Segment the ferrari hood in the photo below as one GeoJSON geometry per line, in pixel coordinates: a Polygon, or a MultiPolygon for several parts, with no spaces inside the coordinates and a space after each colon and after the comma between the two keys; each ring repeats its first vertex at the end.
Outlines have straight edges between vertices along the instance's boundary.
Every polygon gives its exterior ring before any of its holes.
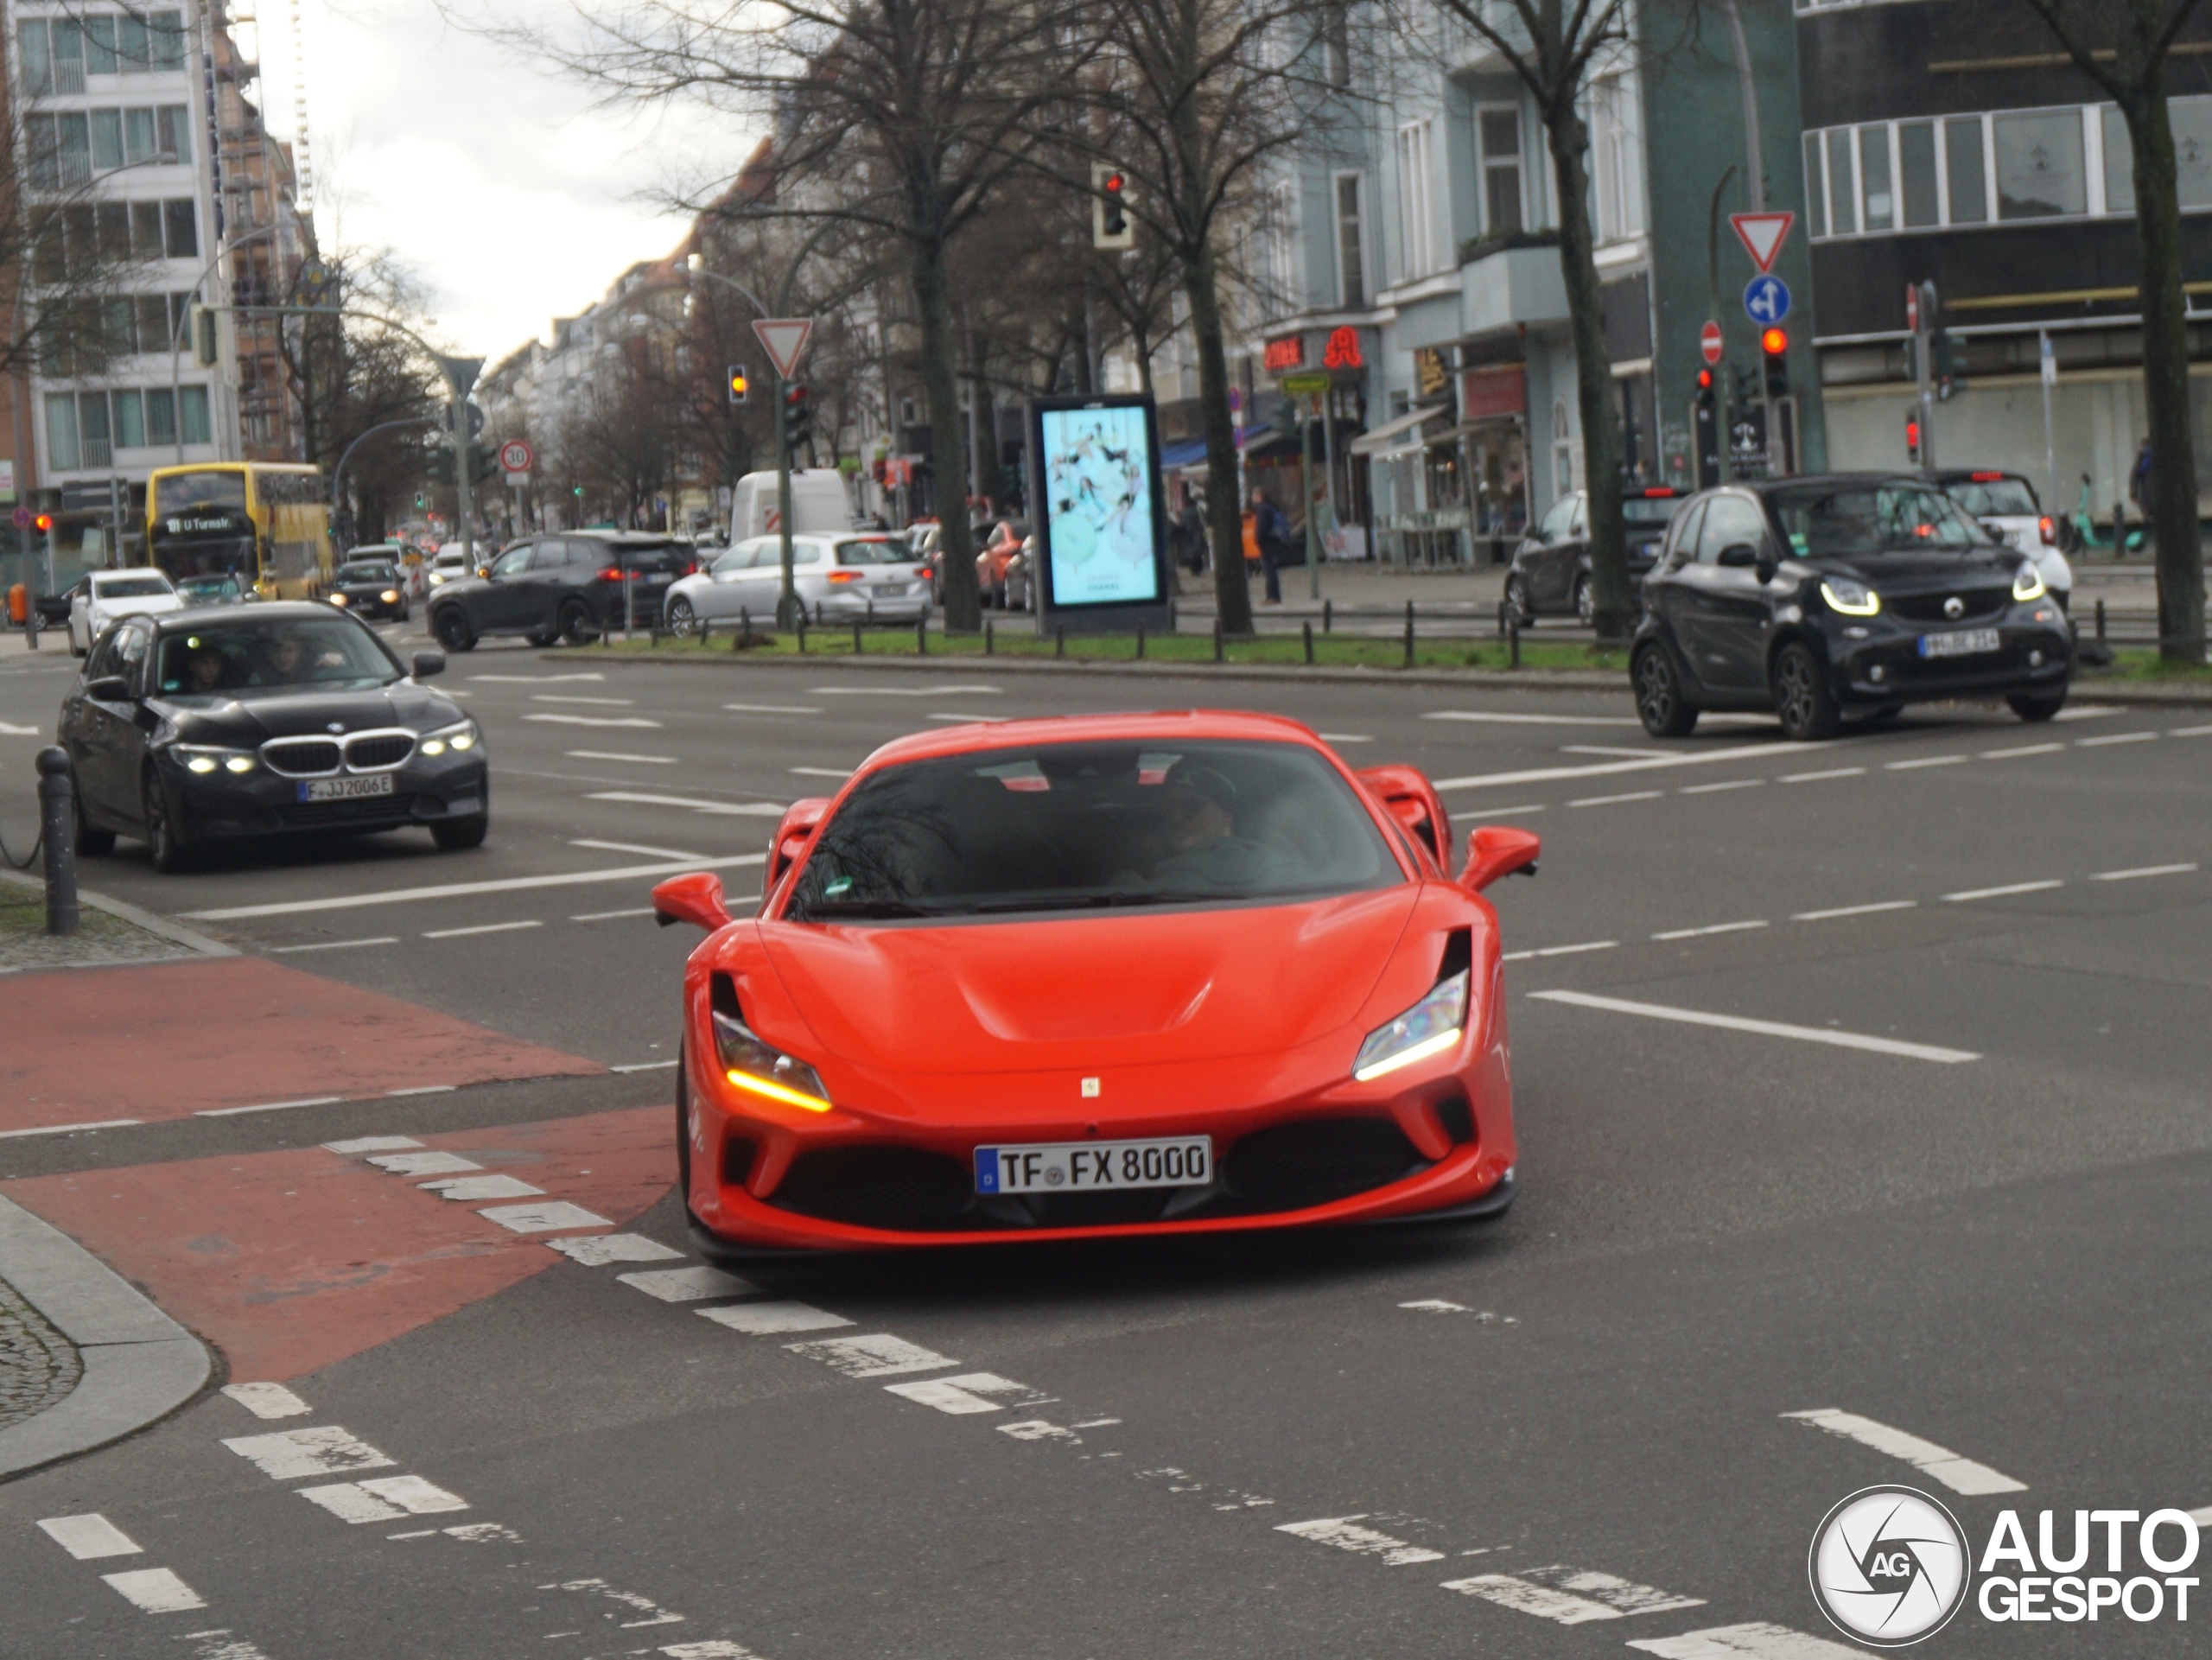
{"type": "Polygon", "coordinates": [[[1402,935],[1419,889],[1408,884],[1298,905],[918,926],[835,926],[764,922],[759,933],[779,983],[826,1052],[857,1064],[912,1073],[1010,1072],[1113,1060],[1128,1065],[1281,1052],[1350,1022],[1369,995],[1402,935]]]}

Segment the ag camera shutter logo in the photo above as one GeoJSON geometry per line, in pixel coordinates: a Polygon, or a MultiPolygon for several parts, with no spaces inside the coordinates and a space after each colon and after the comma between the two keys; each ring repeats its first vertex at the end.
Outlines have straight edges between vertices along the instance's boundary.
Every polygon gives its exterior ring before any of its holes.
{"type": "Polygon", "coordinates": [[[1918,1490],[1882,1485],[1856,1491],[1832,1509],[1815,1530],[1808,1556],[1808,1573],[1815,1598],[1827,1619],[1846,1635],[1877,1647],[1904,1647],[1929,1637],[1946,1625],[1967,1598],[1971,1556],[1965,1535],[1948,1509],[1918,1490]]]}

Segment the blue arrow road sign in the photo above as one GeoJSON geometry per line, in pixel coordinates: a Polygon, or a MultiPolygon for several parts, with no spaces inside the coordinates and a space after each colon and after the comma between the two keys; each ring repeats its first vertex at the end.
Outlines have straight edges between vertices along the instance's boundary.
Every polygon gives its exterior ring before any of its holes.
{"type": "Polygon", "coordinates": [[[1790,292],[1782,280],[1770,274],[1763,274],[1751,279],[1744,291],[1743,302],[1745,311],[1753,322],[1763,328],[1780,323],[1789,314],[1791,305],[1790,292]]]}

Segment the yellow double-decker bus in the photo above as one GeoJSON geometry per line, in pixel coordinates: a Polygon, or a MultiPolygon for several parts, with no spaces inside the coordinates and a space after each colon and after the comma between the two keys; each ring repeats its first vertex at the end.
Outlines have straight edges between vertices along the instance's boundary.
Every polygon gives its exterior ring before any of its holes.
{"type": "Polygon", "coordinates": [[[150,561],[178,582],[191,577],[230,575],[268,600],[313,597],[327,583],[334,566],[326,482],[319,468],[310,465],[245,461],[194,464],[157,469],[151,474],[147,490],[147,547],[150,561]]]}

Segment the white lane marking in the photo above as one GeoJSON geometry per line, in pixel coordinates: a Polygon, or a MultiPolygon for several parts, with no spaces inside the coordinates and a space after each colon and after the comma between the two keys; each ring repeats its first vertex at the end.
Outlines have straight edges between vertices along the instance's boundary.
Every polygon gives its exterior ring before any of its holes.
{"type": "Polygon", "coordinates": [[[752,854],[704,861],[633,866],[538,876],[501,879],[480,882],[436,885],[277,903],[221,908],[181,914],[186,920],[227,920],[417,900],[448,898],[684,874],[701,868],[716,869],[765,863],[766,854],[752,854]]]}
{"type": "Polygon", "coordinates": [[[588,849],[632,853],[672,859],[695,859],[708,856],[703,855],[645,845],[594,839],[571,839],[569,845],[588,849]]]}
{"type": "Polygon", "coordinates": [[[421,937],[429,939],[442,939],[499,932],[527,930],[544,925],[540,919],[520,920],[425,932],[421,937]]]}
{"type": "Polygon", "coordinates": [[[1624,1618],[1623,1612],[1603,1603],[1503,1574],[1488,1574],[1442,1583],[1442,1588],[1479,1598],[1516,1611],[1569,1625],[1624,1618]]]}
{"type": "Polygon", "coordinates": [[[615,1262],[678,1260],[683,1253],[639,1234],[616,1234],[613,1235],[573,1237],[545,1242],[548,1248],[566,1256],[583,1266],[595,1267],[615,1262]]]}
{"type": "Polygon", "coordinates": [[[1374,741],[1373,735],[1322,732],[1316,735],[1325,741],[1334,743],[1363,743],[1374,741]]]}
{"type": "Polygon", "coordinates": [[[1782,775],[1779,781],[1788,784],[1817,781],[1864,775],[1867,769],[1863,766],[1847,767],[1782,775]]]}
{"type": "Polygon", "coordinates": [[[720,816],[781,817],[787,809],[784,805],[767,802],[728,803],[648,792],[612,791],[588,793],[584,798],[633,805],[660,805],[687,808],[703,814],[720,816]]]}
{"type": "Polygon", "coordinates": [[[1567,804],[1572,809],[1660,798],[1665,792],[1654,790],[1570,800],[1567,804]]]}
{"type": "Polygon", "coordinates": [[[1357,1523],[1365,1519],[1364,1513],[1348,1517],[1317,1519],[1277,1525],[1275,1530],[1356,1554],[1376,1555],[1389,1566],[1407,1565],[1443,1559],[1445,1553],[1416,1546],[1357,1523]]]}
{"type": "Polygon", "coordinates": [[[325,1426],[245,1437],[223,1439],[220,1444],[256,1465],[269,1479],[282,1481],[312,1476],[345,1474],[361,1470],[393,1466],[395,1461],[340,1426],[325,1426]]]}
{"type": "Polygon", "coordinates": [[[677,764],[679,758],[626,753],[581,750],[564,752],[569,758],[640,764],[677,764]]]}
{"type": "Polygon", "coordinates": [[[685,1617],[662,1608],[650,1599],[639,1594],[614,1589],[603,1580],[595,1578],[565,1581],[537,1587],[543,1590],[559,1589],[570,1592],[588,1591],[610,1599],[646,1617],[618,1621],[620,1630],[683,1623],[685,1617]]]}
{"type": "Polygon", "coordinates": [[[0,735],[23,736],[36,736],[41,735],[41,728],[35,725],[24,726],[0,721],[0,735]]]}
{"type": "Polygon", "coordinates": [[[853,1320],[797,1301],[766,1301],[696,1310],[700,1316],[746,1335],[767,1336],[808,1331],[833,1329],[855,1325],[853,1320]]]}
{"type": "Polygon", "coordinates": [[[423,1191],[434,1193],[452,1202],[478,1202],[491,1199],[543,1197],[543,1190],[509,1175],[495,1173],[480,1176],[448,1178],[417,1184],[423,1191]]]}
{"type": "Polygon", "coordinates": [[[251,1104],[222,1109],[196,1110],[194,1116],[239,1116],[268,1111],[274,1111],[334,1103],[346,1098],[340,1096],[332,1095],[251,1104]]]}
{"type": "Polygon", "coordinates": [[[249,1382],[229,1384],[221,1391],[260,1419],[270,1420],[307,1415],[311,1409],[297,1395],[281,1383],[264,1382],[249,1382]]]}
{"type": "Polygon", "coordinates": [[[851,769],[842,769],[801,766],[787,767],[788,772],[796,776],[816,777],[842,780],[852,776],[851,769]]]}
{"type": "Polygon", "coordinates": [[[358,1525],[403,1519],[408,1512],[369,1493],[354,1483],[338,1483],[296,1490],[300,1495],[349,1524],[358,1525]]]}
{"type": "Polygon", "coordinates": [[[2106,735],[2073,741],[2075,747],[2095,747],[2153,741],[2162,735],[2154,731],[2139,731],[2122,734],[2106,735]]]}
{"type": "Polygon", "coordinates": [[[2203,735],[2212,735],[2212,725],[2201,725],[2185,728],[2167,729],[2166,735],[2172,737],[2191,737],[2203,735]]]}
{"type": "Polygon", "coordinates": [[[1985,899],[2007,896],[2058,888],[2065,885],[2060,879],[2048,879],[1973,890],[1964,890],[1942,895],[1945,902],[1968,902],[1985,899]]]}
{"type": "Polygon", "coordinates": [[[1909,1042],[1827,1028],[1816,1028],[1600,996],[1560,989],[1529,993],[1532,998],[1668,1021],[1784,1038],[1946,1064],[1969,1062],[1981,1059],[1979,1053],[1909,1042]]]}
{"type": "Polygon", "coordinates": [[[142,1121],[123,1118],[105,1121],[90,1121],[67,1124],[34,1127],[0,1131],[0,1139],[66,1134],[76,1131],[135,1126],[142,1121]]]}
{"type": "Polygon", "coordinates": [[[1633,728],[1641,722],[1632,718],[1478,711],[1444,710],[1423,713],[1420,719],[1501,724],[1529,724],[1633,728]]]}
{"type": "Polygon", "coordinates": [[[415,1139],[400,1135],[378,1135],[335,1142],[321,1144],[327,1149],[343,1155],[356,1155],[371,1153],[422,1148],[423,1144],[415,1139]]]}
{"type": "Polygon", "coordinates": [[[1635,747],[1595,745],[1566,745],[1560,747],[1560,752],[1566,754],[1638,757],[1670,754],[1675,752],[1658,749],[1647,746],[1635,747]]]}
{"type": "Polygon", "coordinates": [[[230,1628],[218,1628],[184,1635],[180,1640],[194,1643],[194,1660],[269,1660],[269,1657],[252,1642],[237,1637],[230,1628]]]}
{"type": "Polygon", "coordinates": [[[437,1533],[468,1542],[522,1543],[521,1536],[504,1525],[493,1523],[480,1523],[448,1527],[442,1530],[426,1530],[416,1535],[392,1535],[386,1537],[425,1536],[437,1533]]]}
{"type": "Polygon", "coordinates": [[[823,1339],[787,1345],[791,1352],[819,1361],[850,1377],[862,1378],[938,1370],[958,1364],[955,1360],[890,1334],[878,1333],[849,1338],[823,1339]]]}
{"type": "Polygon", "coordinates": [[[2037,744],[2007,747],[1979,753],[1981,759],[1991,760],[2012,758],[2061,752],[2066,746],[2054,741],[2037,744]]]}
{"type": "Polygon", "coordinates": [[[2189,1511],[2191,1518],[2202,1527],[2212,1527],[2212,1506],[2208,1506],[2189,1511]]]}
{"type": "Polygon", "coordinates": [[[1468,1306],[1441,1299],[1426,1299],[1401,1302],[1396,1305],[1400,1309],[1432,1313],[1469,1313],[1468,1306]]]}
{"type": "Polygon", "coordinates": [[[385,1092],[388,1097],[405,1097],[442,1093],[454,1092],[457,1086],[450,1084],[434,1084],[389,1090],[385,1092]]]}
{"type": "Polygon", "coordinates": [[[143,1612],[153,1614],[205,1609],[207,1603],[171,1569],[162,1568],[102,1575],[101,1580],[143,1612]]]}
{"type": "Polygon", "coordinates": [[[1627,1647],[1669,1660],[1865,1660],[1865,1651],[1770,1622],[1759,1621],[1694,1631],[1681,1635],[1631,1641],[1627,1647]]]}
{"type": "Polygon", "coordinates": [[[1697,937],[1766,928],[1770,925],[1765,919],[1754,919],[1653,933],[1649,938],[1657,941],[1669,941],[1697,937]]]}
{"type": "Polygon", "coordinates": [[[819,706],[804,706],[733,703],[721,705],[722,709],[733,712],[773,714],[811,715],[824,712],[819,706]]]}
{"type": "Polygon", "coordinates": [[[1498,808],[1471,812],[1462,812],[1458,816],[1463,819],[1477,819],[1523,816],[1545,811],[1543,805],[1526,805],[1514,807],[1498,808]]]}
{"type": "Polygon", "coordinates": [[[526,1233],[611,1227],[612,1222],[574,1204],[563,1201],[540,1205],[521,1205],[486,1209],[476,1213],[513,1232],[526,1233]]]}
{"type": "Polygon", "coordinates": [[[925,718],[935,722],[965,724],[993,724],[1004,723],[1019,717],[1000,716],[968,713],[938,712],[930,714],[925,718]]]}
{"type": "Polygon", "coordinates": [[[1605,940],[1536,949],[1505,954],[1502,961],[1526,960],[1616,948],[1618,941],[1605,940]]]}
{"type": "Polygon", "coordinates": [[[681,1269],[626,1273],[617,1276],[620,1282],[665,1303],[678,1303],[715,1298],[758,1294],[760,1288],[742,1279],[709,1266],[694,1266],[681,1269]]]}
{"type": "Polygon", "coordinates": [[[579,695],[544,694],[533,694],[531,701],[557,703],[620,707],[634,707],[634,699],[579,695]]]}
{"type": "Polygon", "coordinates": [[[1916,908],[1918,902],[1912,900],[1892,900],[1869,903],[1793,914],[1791,920],[1808,921],[1832,919],[1913,908],[1916,908]]]}
{"type": "Polygon", "coordinates": [[[598,716],[531,711],[520,717],[526,722],[579,726],[594,728],[632,728],[660,729],[664,724],[659,721],[640,716],[598,716]]]}
{"type": "Polygon", "coordinates": [[[579,922],[589,922],[607,919],[628,919],[656,915],[653,906],[645,906],[588,913],[572,914],[569,920],[579,922]]]}
{"type": "Polygon", "coordinates": [[[1436,789],[1494,787],[1502,784],[1543,782],[1641,772],[1656,768],[1731,763],[1777,754],[1806,754],[1803,744],[1783,742],[1732,746],[1707,753],[1669,753],[1643,759],[1626,760],[1581,766],[1556,766],[1491,774],[1472,775],[1433,780],[1436,789]]]}
{"type": "Polygon", "coordinates": [[[272,954],[288,954],[390,944],[400,942],[397,936],[377,937],[306,944],[272,948],[272,954]]]}
{"type": "Polygon", "coordinates": [[[403,1476],[296,1489],[297,1493],[353,1524],[395,1520],[410,1515],[448,1513],[471,1509],[467,1501],[417,1475],[403,1476]]]}
{"type": "Polygon", "coordinates": [[[1626,1615],[1669,1612],[1705,1606],[1705,1599],[1682,1596],[1599,1571],[1581,1569],[1565,1565],[1552,1565],[1520,1570],[1519,1578],[1595,1600],[1626,1615]]]}
{"type": "Polygon", "coordinates": [[[1681,786],[1677,792],[1687,795],[1710,793],[1738,790],[1742,788],[1763,786],[1767,780],[1761,779],[1742,779],[1692,786],[1681,786]]]}
{"type": "Polygon", "coordinates": [[[2200,868],[2196,862],[2115,870],[2093,874],[2088,880],[2101,881],[2118,881],[2171,875],[2193,873],[2200,868]]]}
{"type": "Polygon", "coordinates": [[[1022,1441],[1051,1441],[1068,1445],[1082,1445],[1082,1438],[1070,1428],[1042,1419],[1037,1419],[996,1426],[999,1432],[1022,1441]]]}
{"type": "Polygon", "coordinates": [[[1885,770],[1913,770],[1966,763],[1968,758],[1963,754],[1946,754],[1936,756],[1908,760],[1885,763],[1885,770]]]}
{"type": "Polygon", "coordinates": [[[442,1175],[479,1172],[485,1167],[479,1163],[460,1154],[441,1151],[415,1152],[369,1157],[366,1162],[390,1173],[409,1177],[442,1175]]]}
{"type": "Polygon", "coordinates": [[[531,684],[569,682],[604,682],[606,676],[601,672],[593,671],[527,675],[493,673],[475,674],[468,677],[473,683],[498,683],[531,684]]]}
{"type": "Polygon", "coordinates": [[[754,1651],[732,1640],[719,1639],[663,1646],[657,1652],[673,1660],[763,1660],[754,1651]]]}
{"type": "Polygon", "coordinates": [[[613,1065],[608,1068],[609,1072],[615,1074],[626,1074],[671,1068],[679,1064],[677,1059],[665,1059],[613,1065]]]}
{"type": "MultiPolygon", "coordinates": [[[[1124,1421],[1117,1417],[1106,1417],[1091,1420],[1079,1421],[1070,1427],[1078,1429],[1109,1427],[1119,1425],[1124,1421]]],[[[1247,1505],[1263,1505],[1274,1504],[1272,1499],[1255,1498],[1248,1497],[1245,1502],[1247,1505]]]]}
{"type": "Polygon", "coordinates": [[[89,1513],[41,1519],[35,1524],[77,1561],[92,1560],[143,1553],[140,1546],[99,1513],[89,1513]]]}
{"type": "Polygon", "coordinates": [[[2107,717],[2126,712],[2121,706],[2077,704],[2062,709],[2055,717],[2057,721],[2066,722],[2107,717]]]}
{"type": "Polygon", "coordinates": [[[886,1385],[887,1391],[950,1415],[971,1415],[1002,1410],[1010,1402],[987,1398],[994,1395],[1027,1397],[1034,1395],[1028,1386],[987,1372],[964,1375],[950,1378],[912,1382],[886,1385]]]}
{"type": "Polygon", "coordinates": [[[1832,1408],[1782,1414],[1783,1418],[1800,1421],[1911,1464],[1929,1476],[1962,1495],[1977,1496],[2026,1491],[2026,1485],[1928,1441],[1863,1416],[1832,1408]]]}
{"type": "Polygon", "coordinates": [[[918,687],[855,687],[819,686],[809,689],[810,695],[873,696],[917,697],[966,695],[1001,695],[1002,689],[994,685],[977,684],[959,684],[918,687]]]}

